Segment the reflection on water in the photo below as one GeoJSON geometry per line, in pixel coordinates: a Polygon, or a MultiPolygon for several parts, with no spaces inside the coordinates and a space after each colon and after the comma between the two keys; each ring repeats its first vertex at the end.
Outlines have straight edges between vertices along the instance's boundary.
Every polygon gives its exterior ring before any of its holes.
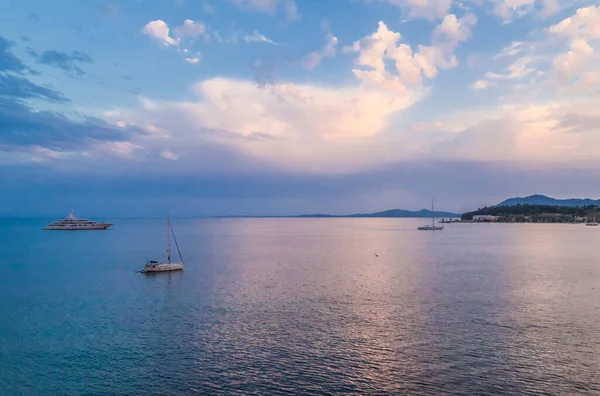
{"type": "Polygon", "coordinates": [[[272,219],[172,220],[186,263],[185,271],[147,276],[136,273],[147,259],[164,257],[164,226],[160,220],[119,220],[109,233],[42,233],[36,221],[0,222],[0,260],[0,369],[0,385],[9,394],[37,394],[234,393],[263,393],[524,394],[599,394],[600,357],[600,273],[595,246],[600,233],[574,225],[497,225],[455,224],[433,234],[415,230],[422,220],[376,219],[272,219]]]}

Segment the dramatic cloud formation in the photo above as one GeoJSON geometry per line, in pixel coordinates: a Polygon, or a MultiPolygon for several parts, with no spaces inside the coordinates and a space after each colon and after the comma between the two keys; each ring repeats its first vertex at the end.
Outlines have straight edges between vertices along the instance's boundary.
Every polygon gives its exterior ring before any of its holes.
{"type": "Polygon", "coordinates": [[[500,200],[507,195],[569,191],[569,195],[600,194],[591,181],[600,181],[594,170],[600,165],[599,105],[600,101],[600,6],[581,0],[566,3],[549,0],[490,0],[476,1],[370,0],[346,2],[343,13],[333,1],[313,8],[290,0],[231,0],[222,3],[180,2],[170,8],[149,2],[143,15],[122,5],[117,20],[80,21],[92,38],[73,37],[71,28],[57,48],[45,48],[43,23],[59,16],[45,14],[25,31],[16,23],[6,27],[15,34],[0,41],[0,182],[12,187],[0,207],[25,210],[25,204],[15,197],[42,191],[48,196],[65,196],[53,190],[76,183],[82,200],[116,202],[140,211],[163,211],[168,202],[189,213],[199,206],[214,214],[282,212],[386,209],[389,205],[419,208],[424,199],[443,194],[446,208],[460,210],[500,200]],[[134,32],[116,25],[135,18],[134,32]],[[112,25],[111,30],[98,32],[95,26],[112,25]],[[153,200],[133,199],[152,193],[153,200]],[[25,33],[32,41],[19,40],[25,33]]]}
{"type": "Polygon", "coordinates": [[[432,78],[436,76],[439,68],[445,69],[457,66],[458,62],[454,54],[454,50],[459,43],[468,39],[477,20],[473,14],[467,14],[458,20],[455,15],[451,14],[446,16],[443,20],[433,31],[431,46],[418,45],[418,52],[414,53],[409,44],[399,43],[402,38],[401,34],[389,30],[385,23],[379,22],[378,31],[354,43],[352,47],[347,47],[345,52],[352,51],[360,53],[355,63],[365,69],[353,69],[353,73],[364,82],[382,89],[393,91],[403,95],[409,87],[418,87],[422,82],[422,78],[432,78]],[[386,70],[386,59],[393,61],[398,74],[394,75],[386,70]]]}

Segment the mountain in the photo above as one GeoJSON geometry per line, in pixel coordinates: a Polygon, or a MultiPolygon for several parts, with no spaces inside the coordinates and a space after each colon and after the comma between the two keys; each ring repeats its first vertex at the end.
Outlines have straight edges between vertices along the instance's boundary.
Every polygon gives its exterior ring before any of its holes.
{"type": "MultiPolygon", "coordinates": [[[[419,211],[412,211],[397,209],[388,210],[369,214],[332,215],[328,214],[307,214],[296,216],[298,218],[428,218],[432,216],[432,212],[429,210],[423,209],[419,211]]],[[[440,218],[457,218],[461,216],[460,214],[440,211],[433,211],[433,216],[440,218]]]]}
{"type": "Polygon", "coordinates": [[[497,206],[514,206],[518,204],[556,206],[563,206],[572,207],[592,205],[600,206],[600,200],[586,199],[557,199],[541,195],[533,195],[525,197],[517,197],[508,199],[496,205],[497,206]]]}

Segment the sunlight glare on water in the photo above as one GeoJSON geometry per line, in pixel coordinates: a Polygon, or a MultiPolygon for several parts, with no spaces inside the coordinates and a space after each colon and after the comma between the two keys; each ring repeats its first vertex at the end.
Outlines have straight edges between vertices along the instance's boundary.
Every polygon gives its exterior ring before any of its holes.
{"type": "Polygon", "coordinates": [[[165,259],[164,220],[116,220],[113,230],[93,232],[42,232],[43,220],[0,220],[0,393],[9,395],[152,394],[226,393],[311,394],[333,393],[402,394],[600,394],[600,264],[597,258],[600,231],[577,225],[500,225],[452,224],[440,232],[416,231],[422,220],[390,219],[171,219],[185,262],[184,272],[150,275],[136,273],[148,259],[165,259]]]}

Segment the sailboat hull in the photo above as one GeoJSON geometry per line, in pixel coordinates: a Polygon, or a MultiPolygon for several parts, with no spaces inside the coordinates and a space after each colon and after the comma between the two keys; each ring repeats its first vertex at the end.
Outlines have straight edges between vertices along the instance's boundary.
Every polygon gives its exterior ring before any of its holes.
{"type": "Polygon", "coordinates": [[[166,263],[160,263],[158,264],[146,265],[142,271],[143,273],[162,272],[174,271],[183,270],[183,264],[173,263],[170,264],[166,263]]]}
{"type": "Polygon", "coordinates": [[[418,227],[418,230],[435,231],[439,231],[443,230],[444,227],[430,226],[421,226],[423,227],[418,227]]]}

